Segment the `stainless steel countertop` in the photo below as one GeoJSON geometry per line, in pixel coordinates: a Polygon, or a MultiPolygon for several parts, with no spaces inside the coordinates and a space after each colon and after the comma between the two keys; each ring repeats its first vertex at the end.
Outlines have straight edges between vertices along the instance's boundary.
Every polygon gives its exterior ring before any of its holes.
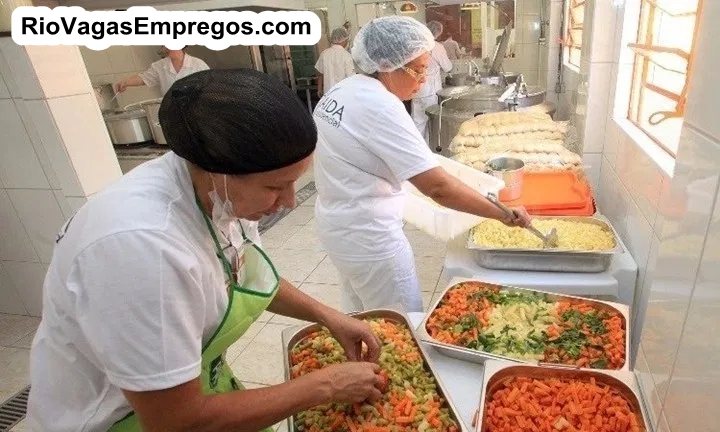
{"type": "Polygon", "coordinates": [[[162,145],[150,144],[152,145],[140,146],[115,146],[114,149],[118,159],[129,160],[138,159],[145,160],[159,157],[170,151],[170,148],[166,145],[162,145]]]}

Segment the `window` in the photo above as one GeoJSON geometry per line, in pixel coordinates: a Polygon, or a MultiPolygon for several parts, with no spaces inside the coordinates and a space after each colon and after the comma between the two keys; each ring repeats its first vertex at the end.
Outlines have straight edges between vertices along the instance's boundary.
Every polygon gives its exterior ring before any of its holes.
{"type": "Polygon", "coordinates": [[[632,79],[631,96],[628,118],[633,123],[672,156],[676,155],[684,116],[689,73],[698,29],[697,23],[703,0],[642,0],[641,7],[637,43],[629,44],[629,48],[636,54],[632,79]]]}
{"type": "Polygon", "coordinates": [[[580,68],[583,35],[583,27],[585,11],[585,0],[568,0],[566,12],[564,45],[565,45],[565,60],[567,64],[577,69],[580,68]]]}

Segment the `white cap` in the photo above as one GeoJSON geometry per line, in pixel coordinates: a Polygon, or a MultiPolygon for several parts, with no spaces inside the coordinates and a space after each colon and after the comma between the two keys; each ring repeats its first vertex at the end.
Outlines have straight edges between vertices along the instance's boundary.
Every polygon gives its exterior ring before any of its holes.
{"type": "Polygon", "coordinates": [[[428,28],[436,39],[438,37],[443,33],[444,26],[443,28],[443,24],[437,21],[432,21],[427,24],[428,28]]]}
{"type": "Polygon", "coordinates": [[[334,44],[340,44],[348,40],[349,38],[348,31],[343,27],[338,27],[340,28],[336,28],[331,32],[330,42],[334,44]]]}
{"type": "Polygon", "coordinates": [[[435,43],[433,35],[425,25],[411,17],[393,16],[388,16],[372,20],[362,27],[356,36],[351,53],[354,60],[362,71],[367,74],[372,74],[376,72],[390,72],[397,69],[414,60],[432,49],[435,43]]]}

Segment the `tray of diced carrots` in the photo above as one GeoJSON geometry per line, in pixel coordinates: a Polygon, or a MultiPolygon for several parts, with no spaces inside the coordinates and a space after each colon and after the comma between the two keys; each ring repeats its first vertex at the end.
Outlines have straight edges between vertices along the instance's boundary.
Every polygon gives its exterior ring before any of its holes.
{"type": "Polygon", "coordinates": [[[443,354],[464,360],[481,363],[488,359],[513,361],[538,365],[549,363],[575,368],[610,370],[629,370],[629,309],[625,305],[534,290],[499,285],[473,280],[456,278],[430,309],[419,329],[422,338],[443,354]]]}
{"type": "MultiPolygon", "coordinates": [[[[366,321],[381,342],[380,367],[387,382],[382,398],[374,403],[354,404],[336,403],[317,407],[297,414],[289,419],[290,430],[298,432],[400,432],[409,431],[460,432],[460,417],[447,397],[441,382],[435,376],[427,356],[410,328],[409,321],[403,314],[390,310],[374,310],[356,314],[356,318],[366,321]]],[[[314,325],[299,330],[291,335],[283,334],[286,363],[284,368],[287,381],[330,365],[346,361],[344,350],[327,329],[314,325]]]]}
{"type": "Polygon", "coordinates": [[[565,369],[514,364],[489,360],[486,364],[485,375],[476,424],[477,432],[521,432],[525,431],[580,432],[644,432],[648,430],[645,418],[646,410],[639,397],[638,387],[633,373],[616,371],[609,372],[565,369]]]}

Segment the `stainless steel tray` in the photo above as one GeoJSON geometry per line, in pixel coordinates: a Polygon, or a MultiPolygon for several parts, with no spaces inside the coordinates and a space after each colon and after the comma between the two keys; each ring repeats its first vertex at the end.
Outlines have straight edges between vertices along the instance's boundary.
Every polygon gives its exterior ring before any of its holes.
{"type": "Polygon", "coordinates": [[[532,249],[510,248],[491,248],[478,245],[473,241],[472,230],[468,233],[467,248],[472,251],[476,261],[482,267],[491,269],[548,272],[591,273],[599,273],[607,270],[611,263],[613,256],[623,252],[619,236],[610,223],[596,217],[554,216],[537,216],[533,218],[540,220],[555,219],[600,225],[612,232],[616,247],[606,251],[581,251],[562,249],[532,249]]]}
{"type": "Polygon", "coordinates": [[[485,407],[486,401],[506,379],[515,377],[544,378],[562,378],[588,380],[593,377],[596,382],[607,385],[619,391],[622,396],[630,403],[631,407],[638,417],[637,419],[642,431],[647,432],[652,431],[648,416],[646,405],[643,401],[635,376],[632,372],[584,370],[578,370],[550,367],[543,367],[524,365],[514,365],[506,362],[490,361],[485,364],[483,383],[480,397],[476,432],[487,432],[485,421],[485,407]]]}
{"type": "MultiPolygon", "coordinates": [[[[513,292],[521,292],[545,294],[547,301],[558,301],[583,302],[590,303],[600,310],[612,310],[621,314],[624,320],[625,336],[625,362],[619,370],[624,371],[630,371],[630,338],[631,334],[630,321],[630,311],[628,306],[616,303],[558,294],[544,291],[521,288],[495,284],[467,278],[453,278],[448,286],[439,297],[428,309],[418,330],[422,340],[432,346],[442,354],[454,358],[475,363],[483,364],[488,360],[495,360],[539,366],[540,365],[547,365],[569,369],[581,369],[570,365],[552,364],[529,360],[520,360],[505,356],[448,344],[434,339],[427,331],[427,321],[449,291],[457,285],[464,282],[478,282],[513,292]]],[[[598,369],[582,369],[586,370],[600,370],[598,369]]]]}
{"type": "MultiPolygon", "coordinates": [[[[389,320],[404,325],[409,329],[415,343],[418,348],[423,359],[425,366],[430,372],[437,384],[437,390],[439,395],[445,400],[448,405],[451,416],[458,426],[459,430],[465,431],[466,427],[462,419],[452,401],[445,387],[437,374],[423,344],[421,344],[408,317],[404,313],[388,309],[376,309],[363,312],[348,314],[359,319],[374,318],[379,318],[389,320]]],[[[291,361],[290,354],[293,347],[312,333],[321,329],[322,326],[315,324],[310,326],[289,328],[282,332],[283,353],[284,373],[286,382],[291,379],[291,361]]],[[[295,427],[295,416],[293,415],[287,419],[288,425],[288,431],[293,432],[298,430],[295,427]]]]}

